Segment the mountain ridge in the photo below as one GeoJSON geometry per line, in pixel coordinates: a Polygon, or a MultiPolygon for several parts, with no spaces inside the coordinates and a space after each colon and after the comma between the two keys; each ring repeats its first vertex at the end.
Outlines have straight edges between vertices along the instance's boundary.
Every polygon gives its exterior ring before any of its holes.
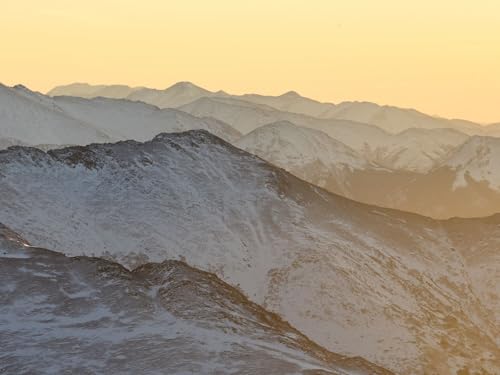
{"type": "Polygon", "coordinates": [[[275,314],[267,312],[213,274],[196,269],[179,260],[167,260],[157,264],[149,263],[130,271],[109,260],[85,257],[67,257],[60,253],[32,246],[19,235],[0,223],[0,263],[2,286],[0,314],[3,323],[0,332],[2,347],[0,370],[6,371],[47,373],[72,371],[81,373],[89,371],[131,373],[138,371],[150,373],[183,373],[187,371],[229,373],[236,367],[241,371],[256,371],[271,370],[275,373],[307,373],[322,371],[329,374],[389,374],[389,372],[359,358],[348,358],[329,352],[317,345],[275,314]],[[13,319],[14,315],[23,319],[22,327],[13,319]],[[33,353],[43,353],[43,358],[34,359],[33,353]],[[201,354],[208,345],[211,353],[201,354]],[[59,335],[47,329],[58,328],[59,335]],[[18,347],[31,347],[25,352],[18,347]],[[99,353],[95,352],[94,346],[100,347],[99,353]],[[122,345],[125,337],[128,345],[122,345]],[[52,303],[44,303],[44,298],[52,303]]]}
{"type": "Polygon", "coordinates": [[[482,266],[494,270],[499,260],[493,251],[500,240],[497,217],[464,221],[436,221],[420,216],[361,204],[336,196],[303,181],[203,131],[162,135],[147,143],[130,142],[65,149],[48,153],[20,147],[0,152],[0,186],[2,190],[0,220],[37,245],[78,255],[110,256],[131,267],[157,260],[185,258],[193,266],[215,273],[225,281],[242,289],[246,295],[269,310],[278,313],[320,345],[344,355],[355,353],[389,369],[410,374],[482,369],[494,374],[498,368],[497,316],[498,304],[489,295],[495,295],[498,276],[493,272],[479,272],[482,266]],[[447,344],[439,343],[444,334],[447,344]],[[480,235],[484,241],[474,241],[480,235]]]}
{"type": "MultiPolygon", "coordinates": [[[[407,114],[406,120],[397,120],[402,123],[409,124],[415,122],[421,126],[409,125],[405,125],[408,127],[455,128],[471,134],[475,132],[483,132],[482,125],[476,122],[459,119],[450,119],[442,117],[430,115],[412,108],[405,108],[388,105],[383,105],[365,101],[344,101],[336,104],[329,102],[324,102],[302,96],[295,91],[291,90],[280,95],[273,96],[252,93],[239,95],[228,95],[258,104],[266,104],[280,110],[284,110],[303,114],[321,118],[335,118],[370,123],[392,132],[405,130],[397,126],[397,121],[387,122],[380,120],[388,113],[395,118],[401,114],[407,114]],[[349,114],[349,111],[354,107],[358,114],[349,114]],[[355,117],[364,112],[366,117],[355,117]],[[283,101],[282,99],[290,99],[292,102],[283,101]],[[369,107],[371,112],[365,112],[369,107]]],[[[206,91],[207,96],[213,96],[218,97],[217,92],[211,92],[193,84],[192,82],[184,82],[206,91]]],[[[55,89],[59,90],[65,90],[64,86],[53,89],[47,93],[52,96],[55,89]]],[[[223,96],[228,96],[225,92],[223,96]]]]}

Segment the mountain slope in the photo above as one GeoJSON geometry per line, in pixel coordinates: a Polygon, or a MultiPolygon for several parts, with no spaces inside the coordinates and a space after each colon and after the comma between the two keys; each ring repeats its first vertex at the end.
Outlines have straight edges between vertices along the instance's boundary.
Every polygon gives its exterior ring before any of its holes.
{"type": "Polygon", "coordinates": [[[194,266],[215,273],[229,283],[242,289],[251,299],[280,314],[312,339],[330,350],[350,356],[359,355],[375,363],[404,374],[455,373],[461,369],[494,374],[500,371],[498,304],[498,272],[480,273],[481,266],[499,270],[499,259],[494,250],[500,245],[500,222],[498,217],[481,220],[441,222],[414,215],[367,206],[330,194],[252,156],[202,130],[178,134],[161,135],[143,144],[132,141],[43,152],[33,149],[15,148],[0,153],[0,220],[34,244],[75,255],[101,255],[115,259],[132,268],[148,262],[169,259],[184,259],[194,266]],[[481,262],[475,262],[473,254],[481,255],[481,262]]]}
{"type": "Polygon", "coordinates": [[[180,111],[172,109],[161,110],[151,105],[124,100],[102,98],[90,99],[71,97],[58,97],[52,98],[29,90],[21,86],[10,88],[0,85],[0,138],[5,140],[1,143],[7,146],[12,143],[36,146],[41,145],[66,145],[70,144],[83,145],[96,142],[100,143],[119,140],[134,139],[142,141],[147,140],[162,132],[171,132],[198,129],[205,129],[229,141],[234,141],[242,135],[223,122],[212,119],[200,119],[180,111]]]}
{"type": "Polygon", "coordinates": [[[334,139],[352,148],[369,160],[390,169],[417,172],[427,172],[441,162],[449,152],[467,140],[467,135],[450,129],[410,129],[398,134],[390,134],[375,126],[353,121],[320,119],[308,116],[275,110],[265,105],[255,105],[246,101],[224,98],[203,98],[179,108],[196,116],[211,116],[229,124],[245,135],[261,126],[280,121],[288,121],[296,125],[322,131],[334,139]]]}
{"type": "Polygon", "coordinates": [[[286,121],[282,121],[260,127],[239,139],[235,144],[238,147],[258,156],[275,165],[285,169],[296,176],[321,187],[328,186],[331,190],[342,194],[346,196],[350,196],[349,176],[356,171],[375,168],[377,167],[370,163],[362,156],[347,146],[331,138],[324,132],[308,128],[300,127],[286,121]]]}
{"type": "Polygon", "coordinates": [[[59,253],[32,247],[17,234],[0,225],[0,333],[0,371],[7,373],[35,372],[39,374],[70,373],[130,374],[135,373],[151,374],[212,373],[244,373],[309,374],[313,373],[336,374],[386,374],[390,373],[359,358],[348,358],[329,352],[315,344],[277,316],[266,311],[246,298],[237,290],[219,280],[215,275],[200,271],[178,261],[146,264],[132,271],[128,271],[118,264],[103,259],[82,257],[68,258],[59,253]]]}
{"type": "Polygon", "coordinates": [[[401,209],[419,213],[429,216],[445,218],[456,216],[461,217],[482,217],[495,214],[500,211],[500,156],[500,142],[498,138],[474,136],[447,156],[448,157],[433,170],[425,174],[415,176],[394,190],[392,195],[398,199],[379,200],[382,205],[390,207],[396,205],[401,209]]]}
{"type": "Polygon", "coordinates": [[[102,142],[111,140],[108,135],[82,120],[73,118],[64,112],[47,98],[40,94],[27,91],[24,87],[19,86],[12,88],[0,85],[0,138],[12,138],[28,144],[86,144],[98,141],[102,142]]]}
{"type": "Polygon", "coordinates": [[[126,100],[99,98],[89,100],[73,97],[57,97],[52,100],[67,113],[74,117],[87,121],[108,134],[115,140],[123,140],[132,139],[140,141],[147,140],[162,132],[172,132],[199,129],[205,129],[220,137],[229,141],[234,141],[242,135],[228,125],[220,121],[200,119],[175,109],[165,109],[161,110],[156,107],[143,103],[126,100]]]}
{"type": "Polygon", "coordinates": [[[489,184],[491,188],[500,192],[500,139],[496,138],[474,136],[453,153],[450,156],[445,162],[441,164],[441,167],[447,167],[453,170],[457,176],[453,185],[454,188],[462,187],[467,185],[467,176],[477,182],[485,182],[489,184]]]}

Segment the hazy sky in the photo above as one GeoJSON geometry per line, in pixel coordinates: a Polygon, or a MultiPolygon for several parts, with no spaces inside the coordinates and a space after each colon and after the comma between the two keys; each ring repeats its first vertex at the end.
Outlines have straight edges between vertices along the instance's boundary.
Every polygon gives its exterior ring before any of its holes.
{"type": "Polygon", "coordinates": [[[148,0],[0,0],[0,82],[8,84],[22,83],[36,90],[45,91],[55,85],[73,82],[118,83],[164,88],[177,81],[188,80],[212,90],[223,89],[232,93],[255,92],[277,95],[292,89],[300,93],[323,101],[364,100],[419,109],[428,113],[487,122],[500,121],[500,0],[148,0]]]}

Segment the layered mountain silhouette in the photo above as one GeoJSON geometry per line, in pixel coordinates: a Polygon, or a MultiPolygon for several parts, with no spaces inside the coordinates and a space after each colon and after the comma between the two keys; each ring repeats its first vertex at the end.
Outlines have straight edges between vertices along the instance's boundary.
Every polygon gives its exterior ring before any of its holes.
{"type": "Polygon", "coordinates": [[[62,97],[52,98],[29,90],[22,86],[10,87],[0,86],[0,103],[2,110],[0,114],[0,139],[13,139],[22,144],[33,145],[47,144],[52,145],[81,145],[98,142],[105,142],[132,139],[147,140],[162,132],[167,132],[197,129],[205,129],[225,139],[232,141],[240,137],[240,133],[220,121],[213,119],[204,119],[196,118],[186,113],[173,109],[161,109],[144,103],[104,98],[88,99],[73,97],[62,97]]]}
{"type": "MultiPolygon", "coordinates": [[[[495,139],[483,134],[495,134],[497,125],[477,127],[483,135],[470,136],[459,130],[468,131],[451,120],[445,121],[398,108],[396,119],[407,125],[422,126],[392,133],[372,124],[331,118],[319,113],[319,108],[327,107],[330,112],[345,105],[325,105],[292,92],[277,97],[254,95],[233,96],[222,92],[211,92],[187,82],[181,82],[165,90],[156,90],[141,88],[128,89],[123,86],[93,86],[77,84],[55,89],[50,94],[72,93],[94,98],[90,99],[65,96],[52,97],[31,91],[23,86],[0,87],[1,103],[3,110],[0,114],[0,149],[15,145],[33,146],[46,150],[66,145],[82,145],[132,139],[145,142],[161,132],[171,132],[195,129],[204,129],[318,186],[361,202],[413,212],[437,218],[488,216],[500,211],[500,197],[495,176],[494,160],[481,159],[481,163],[491,165],[485,168],[477,165],[472,173],[456,164],[448,165],[450,159],[467,145],[471,157],[480,152],[482,142],[487,142],[493,155],[498,148],[495,139]],[[179,108],[161,109],[128,96],[144,91],[179,108]],[[405,118],[414,115],[418,118],[431,118],[448,128],[436,128],[405,118]],[[355,160],[355,168],[346,167],[345,160],[355,160]],[[127,97],[129,99],[105,98],[101,96],[127,97]]],[[[374,113],[376,105],[365,104],[367,110],[352,118],[368,122],[370,117],[365,112],[374,113]]],[[[353,113],[355,106],[349,106],[349,113],[353,113]]]]}
{"type": "Polygon", "coordinates": [[[48,94],[52,96],[61,95],[90,97],[107,96],[115,98],[125,98],[141,101],[164,108],[180,106],[204,97],[232,98],[256,104],[268,106],[282,111],[296,113],[324,119],[339,119],[372,124],[392,133],[397,133],[410,128],[436,129],[443,128],[452,128],[468,134],[478,134],[484,131],[483,127],[479,124],[463,120],[451,120],[428,115],[412,109],[407,109],[390,106],[383,106],[368,102],[343,102],[336,105],[332,103],[324,103],[304,97],[296,92],[291,91],[279,96],[270,96],[254,94],[236,95],[230,95],[222,91],[214,92],[204,89],[189,82],[180,82],[164,90],[124,87],[120,85],[102,86],[94,86],[86,84],[73,84],[55,87],[48,94]]]}

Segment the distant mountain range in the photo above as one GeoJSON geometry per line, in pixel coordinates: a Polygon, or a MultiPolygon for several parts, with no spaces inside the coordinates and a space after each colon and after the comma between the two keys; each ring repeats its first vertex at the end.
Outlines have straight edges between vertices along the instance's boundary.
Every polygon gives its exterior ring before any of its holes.
{"type": "MultiPolygon", "coordinates": [[[[270,97],[255,95],[231,96],[225,93],[211,93],[185,81],[165,90],[151,90],[171,103],[179,104],[194,100],[177,108],[160,109],[153,105],[129,100],[98,97],[91,99],[63,96],[51,97],[33,92],[22,86],[12,87],[0,86],[0,149],[15,145],[31,145],[45,150],[63,145],[81,145],[132,139],[145,142],[161,132],[169,132],[204,129],[308,181],[331,191],[362,202],[414,212],[437,218],[487,216],[500,211],[500,170],[495,161],[495,154],[500,152],[497,138],[483,135],[470,136],[455,128],[409,128],[398,133],[392,133],[372,124],[340,119],[319,118],[297,112],[306,112],[305,106],[314,107],[319,117],[319,108],[328,107],[331,114],[338,106],[316,102],[292,92],[279,97],[270,97]],[[481,157],[475,162],[471,161],[477,154],[481,157]],[[456,156],[465,152],[469,157],[456,156]]],[[[52,90],[52,94],[68,92],[88,96],[103,95],[128,96],[142,91],[121,86],[103,86],[74,85],[52,90]]],[[[477,125],[481,132],[494,135],[500,127],[496,125],[481,127],[477,125]]],[[[454,126],[455,122],[433,119],[443,126],[454,126]]],[[[367,120],[359,114],[355,118],[359,120],[367,120]]]]}
{"type": "Polygon", "coordinates": [[[91,85],[83,83],[77,83],[56,87],[48,92],[48,96],[76,96],[89,98],[102,97],[140,101],[164,108],[175,108],[205,97],[238,99],[243,101],[266,106],[286,112],[297,113],[319,118],[332,119],[339,119],[372,124],[392,133],[397,133],[410,128],[432,129],[437,128],[452,128],[468,134],[499,134],[498,124],[488,127],[469,121],[461,120],[451,120],[428,115],[412,109],[406,109],[367,102],[344,102],[337,104],[321,102],[301,96],[297,92],[291,91],[279,96],[268,96],[255,94],[231,95],[223,91],[212,92],[189,82],[179,82],[164,90],[141,87],[130,87],[122,85],[91,85]]]}

